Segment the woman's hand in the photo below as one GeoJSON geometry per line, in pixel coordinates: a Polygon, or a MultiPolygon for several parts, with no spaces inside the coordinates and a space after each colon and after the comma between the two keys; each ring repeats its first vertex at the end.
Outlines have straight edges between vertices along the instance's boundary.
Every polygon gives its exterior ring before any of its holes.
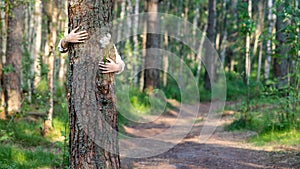
{"type": "Polygon", "coordinates": [[[69,34],[64,37],[61,42],[61,46],[64,48],[67,48],[68,47],[68,43],[84,43],[84,41],[88,38],[88,34],[86,30],[82,31],[76,32],[79,28],[80,27],[76,27],[76,28],[72,30],[69,34]]]}
{"type": "Polygon", "coordinates": [[[122,65],[119,63],[114,62],[112,59],[108,58],[107,59],[107,60],[105,64],[103,63],[105,62],[100,62],[99,65],[99,69],[102,70],[102,73],[113,73],[118,72],[122,70],[122,65]]]}

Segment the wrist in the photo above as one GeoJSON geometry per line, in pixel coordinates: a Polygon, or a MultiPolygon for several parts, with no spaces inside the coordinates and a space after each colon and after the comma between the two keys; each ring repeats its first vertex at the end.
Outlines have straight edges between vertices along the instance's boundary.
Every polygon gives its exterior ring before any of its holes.
{"type": "Polygon", "coordinates": [[[67,37],[66,37],[62,39],[61,43],[61,47],[64,49],[68,48],[68,42],[67,37]]]}
{"type": "Polygon", "coordinates": [[[117,63],[118,69],[118,71],[116,72],[118,72],[122,71],[122,64],[121,63],[117,63]]]}

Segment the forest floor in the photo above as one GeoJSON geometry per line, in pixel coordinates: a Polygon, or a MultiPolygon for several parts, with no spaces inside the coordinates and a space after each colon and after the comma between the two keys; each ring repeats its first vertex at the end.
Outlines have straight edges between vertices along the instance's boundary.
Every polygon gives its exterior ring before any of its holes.
{"type": "MultiPolygon", "coordinates": [[[[121,154],[121,164],[123,169],[130,169],[134,168],[141,169],[224,169],[256,169],[261,168],[296,169],[300,169],[300,147],[289,147],[278,145],[275,142],[266,146],[257,146],[249,141],[249,139],[257,134],[255,132],[247,131],[228,131],[224,130],[224,125],[233,121],[233,112],[226,112],[222,114],[222,119],[211,123],[217,124],[217,127],[215,131],[209,139],[203,143],[199,143],[199,135],[206,120],[200,120],[195,123],[187,136],[183,139],[175,146],[169,150],[156,156],[144,158],[128,158],[121,154]]],[[[138,125],[132,125],[124,127],[125,132],[129,135],[142,138],[156,135],[163,132],[171,126],[176,125],[177,116],[173,115],[180,112],[172,110],[153,121],[152,122],[138,125]]],[[[208,112],[210,105],[209,103],[199,103],[199,116],[205,118],[208,112]]],[[[168,101],[171,105],[179,109],[180,104],[175,101],[168,101]]],[[[121,142],[126,142],[126,139],[121,140],[121,142]]]]}

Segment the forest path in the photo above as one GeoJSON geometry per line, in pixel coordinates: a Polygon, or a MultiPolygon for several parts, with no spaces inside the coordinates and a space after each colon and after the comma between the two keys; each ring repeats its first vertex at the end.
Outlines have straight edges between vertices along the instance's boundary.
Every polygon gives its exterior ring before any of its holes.
{"type": "MultiPolygon", "coordinates": [[[[130,169],[134,168],[141,169],[265,169],[271,168],[286,169],[300,169],[300,153],[296,151],[277,151],[280,150],[284,150],[282,148],[266,147],[257,147],[252,144],[247,143],[247,139],[256,134],[253,132],[232,132],[224,131],[223,124],[230,122],[232,119],[231,112],[227,112],[222,114],[222,119],[215,121],[217,128],[210,138],[203,143],[199,143],[199,135],[204,124],[204,120],[198,120],[190,131],[188,135],[175,146],[167,151],[155,156],[146,158],[128,158],[121,155],[121,164],[123,169],[130,169]]],[[[146,137],[154,136],[165,131],[172,125],[176,125],[177,121],[176,111],[168,111],[169,113],[161,116],[152,122],[138,125],[126,126],[124,131],[129,135],[137,137],[146,137]]],[[[210,105],[209,103],[199,103],[199,118],[205,118],[209,109],[210,105]]],[[[168,101],[171,105],[178,108],[179,104],[175,101],[168,101]]],[[[127,141],[120,139],[121,143],[127,141]]],[[[189,108],[189,105],[184,106],[189,108]]]]}

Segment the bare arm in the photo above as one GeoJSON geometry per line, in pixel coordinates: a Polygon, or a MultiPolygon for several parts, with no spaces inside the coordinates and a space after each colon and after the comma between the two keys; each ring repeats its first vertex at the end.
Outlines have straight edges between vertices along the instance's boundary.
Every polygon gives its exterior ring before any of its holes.
{"type": "Polygon", "coordinates": [[[86,30],[77,32],[75,31],[78,31],[79,27],[78,27],[74,29],[60,41],[59,46],[58,44],[59,51],[64,52],[66,52],[68,48],[68,44],[71,43],[84,43],[87,38],[88,38],[88,34],[86,30]]]}

